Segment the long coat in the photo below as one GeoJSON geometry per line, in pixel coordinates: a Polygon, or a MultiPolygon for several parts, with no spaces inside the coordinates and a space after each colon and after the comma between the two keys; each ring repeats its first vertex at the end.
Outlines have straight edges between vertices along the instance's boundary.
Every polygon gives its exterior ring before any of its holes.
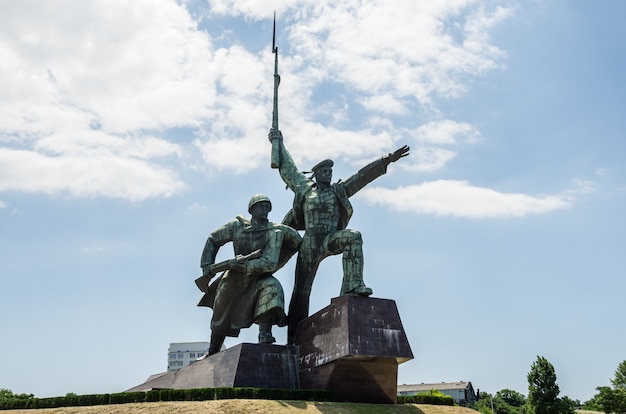
{"type": "Polygon", "coordinates": [[[214,333],[226,336],[238,336],[240,329],[248,327],[260,318],[268,317],[276,323],[285,318],[284,309],[284,295],[281,284],[272,274],[283,266],[298,249],[301,238],[295,230],[285,225],[269,222],[259,226],[252,226],[250,220],[238,215],[235,219],[217,229],[209,235],[202,254],[201,266],[206,266],[214,263],[219,248],[229,242],[233,242],[234,255],[246,255],[258,249],[263,251],[262,257],[244,262],[244,272],[229,270],[225,272],[210,284],[198,306],[207,306],[213,309],[211,328],[214,333]]]}

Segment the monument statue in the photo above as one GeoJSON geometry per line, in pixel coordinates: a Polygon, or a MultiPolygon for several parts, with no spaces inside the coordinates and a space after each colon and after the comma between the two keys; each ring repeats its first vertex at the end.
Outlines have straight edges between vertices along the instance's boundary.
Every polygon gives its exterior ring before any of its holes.
{"type": "Polygon", "coordinates": [[[132,390],[244,387],[330,390],[338,401],[393,404],[397,402],[398,365],[414,358],[394,300],[370,297],[373,291],[363,281],[363,254],[361,233],[347,228],[353,212],[350,197],[386,172],[389,164],[409,155],[409,147],[405,146],[366,165],[344,181],[332,182],[333,160],[327,159],[312,167],[312,174],[300,171],[285,146],[278,124],[278,89],[280,82],[275,32],[276,20],[275,15],[272,51],[274,55],[274,93],[271,128],[269,134],[271,145],[271,167],[278,169],[281,178],[294,193],[292,208],[279,225],[267,219],[273,205],[267,196],[258,193],[249,200],[248,208],[251,218],[239,216],[210,233],[201,256],[202,276],[195,281],[204,294],[198,306],[207,306],[213,309],[208,357],[175,371],[152,377],[132,390]],[[329,305],[309,316],[310,293],[320,262],[328,256],[342,254],[343,278],[339,296],[332,298],[329,305]],[[273,275],[297,252],[294,286],[287,316],[285,312],[283,287],[273,275]],[[254,323],[259,325],[258,344],[242,343],[220,352],[226,336],[238,337],[241,329],[250,327],[254,323]],[[287,346],[270,345],[277,341],[272,334],[273,325],[288,326],[287,346]],[[219,248],[232,241],[235,258],[215,263],[219,248]]]}
{"type": "Polygon", "coordinates": [[[263,194],[255,194],[249,201],[248,210],[251,215],[251,219],[239,216],[218,228],[209,235],[204,248],[201,259],[202,276],[196,280],[196,284],[205,293],[198,306],[207,306],[213,309],[209,355],[219,352],[226,336],[237,337],[241,329],[249,327],[254,323],[259,325],[258,343],[272,343],[276,341],[272,334],[272,325],[284,326],[286,317],[284,310],[284,293],[280,283],[272,274],[282,267],[297,251],[302,239],[297,231],[285,225],[268,221],[268,215],[272,207],[270,199],[263,194]],[[232,241],[235,258],[215,265],[216,256],[220,247],[232,241]],[[227,270],[210,285],[209,282],[219,271],[227,270]]]}
{"type": "Polygon", "coordinates": [[[298,323],[309,315],[309,299],[314,278],[320,262],[330,255],[342,254],[343,276],[340,295],[352,294],[367,296],[372,295],[372,289],[366,286],[363,280],[363,263],[362,240],[360,232],[346,228],[353,212],[349,198],[369,183],[386,173],[388,165],[408,155],[409,147],[405,145],[392,153],[368,164],[346,180],[331,184],[333,161],[329,159],[320,162],[312,168],[312,174],[310,178],[298,169],[283,142],[282,133],[273,127],[268,135],[273,147],[278,147],[278,168],[282,179],[294,193],[293,207],[282,223],[299,230],[304,230],[303,240],[297,258],[294,287],[289,307],[288,318],[288,343],[293,343],[298,323]]]}

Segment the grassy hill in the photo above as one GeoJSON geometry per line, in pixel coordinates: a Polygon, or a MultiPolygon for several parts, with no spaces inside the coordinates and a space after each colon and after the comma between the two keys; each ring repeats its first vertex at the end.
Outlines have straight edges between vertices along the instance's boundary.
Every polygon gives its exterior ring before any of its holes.
{"type": "Polygon", "coordinates": [[[278,400],[215,400],[211,401],[187,402],[162,402],[127,404],[85,407],[69,407],[50,409],[26,410],[14,410],[0,411],[0,413],[15,414],[132,414],[138,413],[153,414],[258,414],[262,413],[283,414],[422,414],[478,414],[478,412],[469,408],[453,406],[442,406],[419,404],[393,405],[317,402],[278,400]]]}

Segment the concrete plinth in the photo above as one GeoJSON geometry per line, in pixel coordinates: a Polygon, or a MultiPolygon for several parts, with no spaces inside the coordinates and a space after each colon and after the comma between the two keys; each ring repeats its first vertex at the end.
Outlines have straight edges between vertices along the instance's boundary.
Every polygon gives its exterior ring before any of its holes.
{"type": "Polygon", "coordinates": [[[395,304],[394,300],[345,295],[331,300],[331,304],[303,321],[298,326],[295,343],[300,347],[300,386],[304,389],[316,389],[333,390],[338,400],[357,402],[382,403],[397,403],[397,377],[398,365],[413,358],[412,353],[395,304]]]}
{"type": "Polygon", "coordinates": [[[258,344],[242,343],[193,363],[176,371],[168,372],[158,376],[153,376],[144,383],[126,391],[145,391],[153,389],[182,389],[228,387],[282,388],[287,389],[299,389],[298,362],[298,348],[294,346],[284,346],[268,344],[258,344]]]}

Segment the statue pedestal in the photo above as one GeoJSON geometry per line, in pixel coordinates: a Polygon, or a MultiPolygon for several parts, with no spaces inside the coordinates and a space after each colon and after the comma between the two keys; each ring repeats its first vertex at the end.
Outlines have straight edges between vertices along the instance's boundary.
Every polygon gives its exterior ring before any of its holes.
{"type": "Polygon", "coordinates": [[[330,305],[299,323],[294,346],[242,343],[175,371],[151,376],[147,381],[126,391],[145,391],[153,389],[178,389],[232,387],[241,387],[334,390],[336,400],[343,401],[392,404],[397,402],[397,381],[398,365],[413,358],[394,300],[345,295],[332,299],[330,305]]]}
{"type": "Polygon", "coordinates": [[[331,299],[331,304],[298,324],[295,342],[300,348],[300,388],[305,389],[333,390],[337,400],[343,401],[392,404],[397,402],[397,379],[398,365],[414,358],[398,313],[395,301],[387,299],[371,298],[352,295],[346,295],[331,299]]]}
{"type": "Polygon", "coordinates": [[[178,370],[151,377],[148,381],[126,391],[145,391],[153,389],[179,389],[233,387],[277,388],[290,389],[299,389],[298,364],[298,349],[294,346],[283,346],[268,344],[260,344],[242,343],[193,363],[178,370]]]}

